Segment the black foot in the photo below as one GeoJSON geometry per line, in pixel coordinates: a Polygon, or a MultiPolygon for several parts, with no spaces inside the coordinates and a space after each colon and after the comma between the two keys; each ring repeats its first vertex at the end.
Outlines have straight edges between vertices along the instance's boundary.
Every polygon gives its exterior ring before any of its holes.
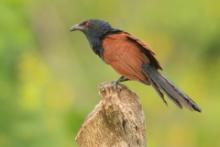
{"type": "Polygon", "coordinates": [[[120,78],[115,81],[112,81],[112,82],[114,89],[117,89],[119,85],[120,82],[128,81],[130,79],[125,78],[127,77],[121,76],[120,78]]]}
{"type": "Polygon", "coordinates": [[[113,89],[115,90],[119,87],[119,83],[118,83],[115,81],[111,81],[113,89]]]}

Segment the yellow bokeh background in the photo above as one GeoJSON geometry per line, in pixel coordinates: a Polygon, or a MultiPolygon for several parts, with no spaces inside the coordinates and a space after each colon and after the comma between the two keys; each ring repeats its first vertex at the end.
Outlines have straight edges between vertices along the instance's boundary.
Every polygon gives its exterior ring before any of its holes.
{"type": "Polygon", "coordinates": [[[119,76],[111,68],[103,63],[98,57],[93,54],[85,37],[79,32],[69,33],[69,26],[89,18],[103,19],[110,22],[113,26],[127,31],[150,44],[156,53],[157,57],[164,69],[163,74],[195,100],[201,107],[203,111],[201,114],[179,109],[169,101],[168,107],[164,105],[159,97],[152,88],[133,81],[124,83],[139,95],[145,114],[148,146],[153,147],[161,146],[166,147],[220,147],[220,126],[220,101],[219,97],[220,79],[219,75],[220,69],[220,1],[214,0],[177,1],[173,0],[164,1],[144,0],[113,0],[109,1],[99,0],[21,0],[1,0],[0,5],[0,132],[0,147],[49,147],[76,146],[74,138],[84,119],[98,102],[100,98],[97,91],[98,84],[107,81],[116,80],[119,76]]]}

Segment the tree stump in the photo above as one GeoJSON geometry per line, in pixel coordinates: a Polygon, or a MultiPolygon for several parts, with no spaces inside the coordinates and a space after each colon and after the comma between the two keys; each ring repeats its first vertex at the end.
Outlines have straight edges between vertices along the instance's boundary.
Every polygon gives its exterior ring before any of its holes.
{"type": "Polygon", "coordinates": [[[144,115],[141,104],[140,105],[139,99],[136,94],[132,92],[125,86],[121,84],[117,85],[110,83],[105,83],[99,86],[99,93],[103,99],[99,102],[96,106],[92,112],[90,113],[81,127],[76,137],[76,141],[79,147],[143,147],[146,145],[145,136],[145,126],[144,115]]]}

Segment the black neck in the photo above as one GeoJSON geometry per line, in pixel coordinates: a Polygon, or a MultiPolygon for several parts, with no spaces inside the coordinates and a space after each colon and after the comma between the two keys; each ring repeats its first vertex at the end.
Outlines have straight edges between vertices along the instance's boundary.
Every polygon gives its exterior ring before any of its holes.
{"type": "Polygon", "coordinates": [[[103,50],[102,47],[102,41],[100,37],[94,37],[88,36],[86,35],[89,42],[90,46],[94,52],[96,54],[101,57],[102,55],[103,50]]]}
{"type": "Polygon", "coordinates": [[[97,35],[98,36],[91,34],[86,34],[86,36],[90,44],[90,46],[94,52],[96,54],[100,57],[102,57],[103,53],[104,50],[102,46],[102,42],[103,38],[107,35],[121,32],[122,31],[117,29],[113,29],[110,31],[106,32],[99,36],[97,35]]]}

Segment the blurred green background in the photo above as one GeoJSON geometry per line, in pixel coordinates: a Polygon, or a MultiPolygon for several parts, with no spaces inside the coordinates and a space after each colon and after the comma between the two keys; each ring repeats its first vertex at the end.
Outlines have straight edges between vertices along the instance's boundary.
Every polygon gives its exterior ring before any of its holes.
{"type": "Polygon", "coordinates": [[[183,1],[169,0],[165,1],[161,0],[113,0],[109,1],[97,0],[1,0],[0,5],[0,147],[67,147],[76,146],[74,138],[84,119],[98,102],[100,98],[97,92],[97,84],[115,79],[119,76],[108,66],[92,53],[86,40],[82,33],[69,33],[69,26],[89,18],[97,18],[109,21],[113,26],[123,29],[148,42],[157,54],[159,60],[164,68],[163,73],[179,87],[191,96],[204,109],[201,114],[184,110],[180,110],[170,102],[167,108],[154,90],[136,82],[126,82],[125,84],[140,96],[146,117],[148,147],[206,147],[210,146],[215,147],[220,146],[220,97],[220,78],[219,74],[220,70],[220,0],[187,0],[183,1]]]}

